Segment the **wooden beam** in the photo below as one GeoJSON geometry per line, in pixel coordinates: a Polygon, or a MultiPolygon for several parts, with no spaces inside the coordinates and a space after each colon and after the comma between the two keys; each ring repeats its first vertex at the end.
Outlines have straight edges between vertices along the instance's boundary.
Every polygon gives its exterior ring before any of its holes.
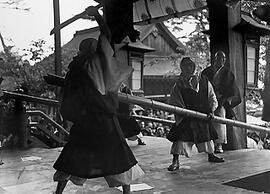
{"type": "Polygon", "coordinates": [[[28,95],[16,93],[15,92],[3,91],[3,95],[4,94],[1,98],[6,99],[17,99],[23,101],[31,102],[39,104],[44,104],[50,106],[56,106],[56,107],[60,105],[59,101],[50,99],[42,98],[28,95]]]}

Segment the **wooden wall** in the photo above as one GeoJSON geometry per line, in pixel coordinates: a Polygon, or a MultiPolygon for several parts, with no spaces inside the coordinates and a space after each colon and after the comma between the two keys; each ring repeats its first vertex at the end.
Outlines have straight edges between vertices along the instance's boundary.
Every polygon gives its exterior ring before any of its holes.
{"type": "Polygon", "coordinates": [[[149,53],[149,55],[157,55],[168,56],[176,52],[173,49],[167,42],[162,35],[158,33],[156,36],[152,33],[150,35],[145,38],[142,42],[144,44],[150,47],[155,48],[156,51],[149,53]]]}

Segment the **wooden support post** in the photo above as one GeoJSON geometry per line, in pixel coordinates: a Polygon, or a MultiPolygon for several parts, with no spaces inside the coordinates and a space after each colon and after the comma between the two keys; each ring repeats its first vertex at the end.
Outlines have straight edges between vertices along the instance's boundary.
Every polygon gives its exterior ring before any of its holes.
{"type": "Polygon", "coordinates": [[[263,99],[263,103],[264,103],[262,119],[266,121],[270,122],[270,43],[268,43],[266,51],[266,62],[267,62],[265,70],[264,82],[263,99]]]}
{"type": "MultiPolygon", "coordinates": [[[[63,75],[62,74],[62,67],[61,60],[62,62],[61,55],[61,41],[60,22],[60,13],[59,4],[59,0],[53,0],[54,16],[54,30],[55,28],[54,38],[55,52],[54,50],[55,60],[55,74],[59,76],[63,75]]],[[[60,88],[56,87],[55,86],[55,91],[56,97],[59,101],[60,95],[60,88]]],[[[60,114],[57,110],[56,117],[57,117],[57,121],[60,121],[60,114]]]]}
{"type": "MultiPolygon", "coordinates": [[[[207,0],[209,11],[210,33],[210,47],[212,62],[214,53],[219,50],[223,50],[226,54],[227,60],[226,65],[231,69],[234,74],[236,78],[236,82],[240,90],[241,95],[242,99],[242,103],[235,108],[237,120],[245,122],[246,118],[246,114],[245,99],[244,100],[246,86],[245,81],[245,70],[243,42],[243,38],[241,34],[233,30],[232,28],[241,21],[241,13],[240,4],[235,8],[230,8],[226,6],[221,0],[207,0]]],[[[224,149],[237,149],[246,148],[246,130],[242,129],[237,129],[235,127],[231,129],[227,129],[228,144],[224,149]]],[[[231,125],[226,127],[231,128],[231,125]]]]}
{"type": "Polygon", "coordinates": [[[21,100],[17,99],[15,100],[14,109],[14,118],[13,122],[14,126],[13,130],[15,130],[14,133],[18,138],[18,142],[17,142],[16,146],[20,148],[26,148],[27,146],[28,133],[27,128],[27,118],[26,111],[21,100]]]}
{"type": "Polygon", "coordinates": [[[61,61],[61,42],[60,27],[59,29],[60,23],[60,15],[59,4],[59,0],[53,0],[54,16],[54,27],[56,30],[54,34],[54,40],[55,52],[54,50],[55,58],[55,74],[57,75],[61,75],[62,68],[61,61]]]}
{"type": "MultiPolygon", "coordinates": [[[[60,13],[59,4],[59,0],[53,0],[54,16],[54,27],[55,31],[54,36],[54,44],[55,48],[54,52],[55,58],[55,74],[61,76],[62,74],[61,54],[61,41],[60,24],[60,13]]],[[[60,93],[60,89],[56,87],[55,90],[56,95],[57,99],[59,99],[60,93]]]]}

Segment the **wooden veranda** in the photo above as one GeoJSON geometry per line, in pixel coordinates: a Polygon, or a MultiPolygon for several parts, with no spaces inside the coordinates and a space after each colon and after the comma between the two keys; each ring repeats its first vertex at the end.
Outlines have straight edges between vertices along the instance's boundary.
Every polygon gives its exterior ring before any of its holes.
{"type": "MultiPolygon", "coordinates": [[[[232,28],[241,22],[241,14],[240,1],[224,0],[181,0],[161,1],[127,0],[96,0],[103,9],[104,17],[112,33],[112,44],[118,43],[128,35],[131,41],[136,41],[133,24],[143,24],[162,21],[174,17],[180,17],[183,15],[206,8],[209,10],[209,18],[210,28],[209,32],[210,36],[210,50],[212,54],[221,49],[226,53],[227,59],[226,65],[233,71],[236,76],[236,81],[238,84],[243,101],[236,109],[237,118],[241,121],[245,122],[246,118],[245,97],[246,80],[245,53],[243,42],[244,42],[244,37],[243,32],[236,31],[232,28]]],[[[59,0],[54,0],[55,20],[54,34],[55,38],[55,66],[56,74],[59,74],[61,67],[61,58],[60,33],[61,26],[59,22],[59,0]]],[[[228,144],[227,149],[240,149],[246,147],[246,133],[245,129],[228,127],[228,144]]],[[[71,22],[79,18],[78,15],[69,21],[71,22]]],[[[268,2],[265,0],[257,0],[257,2],[268,2]]],[[[68,25],[68,21],[65,25],[68,25]]]]}

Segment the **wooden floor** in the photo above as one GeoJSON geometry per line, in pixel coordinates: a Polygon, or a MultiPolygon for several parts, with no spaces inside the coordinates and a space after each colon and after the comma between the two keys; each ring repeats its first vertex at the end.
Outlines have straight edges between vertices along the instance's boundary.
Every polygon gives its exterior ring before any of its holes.
{"type": "MultiPolygon", "coordinates": [[[[247,150],[228,151],[221,155],[227,160],[221,164],[208,163],[206,154],[199,154],[194,151],[192,158],[181,158],[181,170],[174,172],[168,172],[167,168],[171,161],[171,157],[169,153],[171,143],[164,138],[149,137],[145,137],[146,146],[138,146],[134,141],[129,143],[140,165],[146,173],[144,177],[134,183],[145,183],[153,188],[150,190],[138,191],[133,193],[151,194],[172,193],[178,194],[181,193],[185,194],[212,193],[214,194],[219,193],[258,193],[256,192],[225,185],[223,183],[263,172],[270,171],[270,150],[247,150]]],[[[51,193],[55,190],[56,184],[52,179],[54,173],[53,164],[60,152],[62,148],[53,149],[33,148],[26,150],[18,150],[10,151],[6,150],[2,152],[2,157],[4,164],[0,166],[0,194],[46,194],[51,193]]],[[[103,178],[87,180],[85,185],[81,187],[68,183],[64,193],[69,194],[75,193],[80,194],[91,194],[95,193],[116,194],[121,192],[115,188],[109,188],[103,178]]]]}

